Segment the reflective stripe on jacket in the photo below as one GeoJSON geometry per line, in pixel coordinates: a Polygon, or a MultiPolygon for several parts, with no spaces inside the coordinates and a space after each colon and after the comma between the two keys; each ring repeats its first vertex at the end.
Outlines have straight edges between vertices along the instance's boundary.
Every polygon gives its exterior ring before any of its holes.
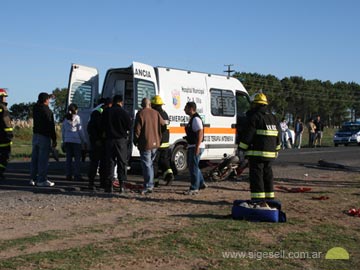
{"type": "Polygon", "coordinates": [[[277,158],[280,147],[280,128],[276,118],[273,114],[266,112],[266,106],[263,106],[255,108],[247,113],[247,122],[246,126],[240,135],[240,139],[239,148],[245,151],[245,155],[249,157],[256,157],[267,160],[277,158]]]}
{"type": "Polygon", "coordinates": [[[7,108],[7,104],[4,102],[0,102],[0,147],[7,147],[11,145],[11,141],[13,138],[13,130],[10,117],[10,114],[7,108]]]}

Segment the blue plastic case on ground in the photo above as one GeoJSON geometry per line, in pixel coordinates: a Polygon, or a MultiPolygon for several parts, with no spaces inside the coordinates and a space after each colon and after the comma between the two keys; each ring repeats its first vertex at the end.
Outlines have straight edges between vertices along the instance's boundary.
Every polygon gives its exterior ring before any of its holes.
{"type": "Polygon", "coordinates": [[[286,222],[286,217],[285,213],[281,211],[281,202],[274,200],[266,200],[266,203],[272,208],[276,208],[276,210],[259,209],[255,208],[248,208],[239,205],[244,202],[249,203],[254,203],[254,201],[248,200],[235,200],[233,204],[232,211],[232,215],[233,219],[264,222],[286,222]]]}

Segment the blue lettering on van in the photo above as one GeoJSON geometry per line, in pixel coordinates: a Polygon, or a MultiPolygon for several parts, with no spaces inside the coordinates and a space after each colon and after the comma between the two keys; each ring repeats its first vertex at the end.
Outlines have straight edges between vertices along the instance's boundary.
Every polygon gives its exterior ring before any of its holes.
{"type": "Polygon", "coordinates": [[[149,71],[142,69],[135,69],[135,75],[141,76],[142,77],[151,78],[151,74],[150,71],[149,71]]]}

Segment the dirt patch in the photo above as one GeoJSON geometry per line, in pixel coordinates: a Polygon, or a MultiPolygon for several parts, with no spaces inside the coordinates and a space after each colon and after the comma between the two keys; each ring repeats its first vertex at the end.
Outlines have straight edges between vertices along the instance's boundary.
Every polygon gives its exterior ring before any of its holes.
{"type": "MultiPolygon", "coordinates": [[[[214,183],[209,183],[210,187],[195,196],[186,196],[181,193],[188,187],[187,179],[179,177],[172,186],[160,186],[153,194],[145,196],[130,192],[124,195],[115,194],[110,196],[99,193],[81,192],[61,194],[37,194],[32,192],[20,191],[3,192],[0,201],[1,218],[0,223],[0,240],[12,240],[28,237],[35,237],[44,232],[54,231],[60,237],[46,241],[46,246],[40,241],[22,250],[17,247],[0,250],[0,259],[9,258],[25,254],[57,250],[64,250],[74,247],[79,247],[92,243],[98,243],[116,238],[125,239],[146,239],[157,235],[170,234],[189,226],[193,219],[209,216],[217,218],[224,218],[231,213],[232,202],[237,199],[249,199],[248,171],[246,170],[240,178],[229,181],[214,183]]],[[[344,212],[353,207],[360,208],[359,202],[360,174],[355,172],[335,171],[331,172],[317,169],[294,165],[285,167],[279,166],[274,167],[275,179],[275,186],[298,187],[311,187],[311,191],[300,193],[293,193],[282,190],[276,190],[276,196],[282,202],[283,208],[287,215],[288,221],[299,220],[307,226],[296,225],[284,227],[278,226],[273,234],[270,229],[260,231],[250,237],[255,237],[264,244],[280,241],[278,232],[288,233],[292,231],[297,232],[302,230],[306,231],[308,226],[319,224],[332,224],[353,228],[360,225],[360,218],[347,216],[344,212]],[[328,200],[316,200],[312,197],[327,196],[328,200]]],[[[123,268],[128,269],[163,269],[191,269],[185,260],[177,258],[145,258],[127,261],[123,268]]],[[[95,269],[116,269],[121,263],[121,258],[114,258],[112,263],[98,265],[95,269]]],[[[206,264],[200,260],[192,263],[193,269],[205,269],[206,264]]]]}

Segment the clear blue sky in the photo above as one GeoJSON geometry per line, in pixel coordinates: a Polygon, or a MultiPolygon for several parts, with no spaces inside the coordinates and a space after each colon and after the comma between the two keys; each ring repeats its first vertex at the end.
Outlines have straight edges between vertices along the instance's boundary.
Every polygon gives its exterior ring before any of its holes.
{"type": "Polygon", "coordinates": [[[100,85],[107,69],[113,67],[125,67],[136,61],[156,66],[166,66],[222,74],[225,69],[224,64],[233,64],[233,69],[240,72],[254,72],[274,75],[280,79],[290,76],[301,76],[307,79],[314,79],[360,83],[360,1],[356,0],[224,0],[137,0],[131,1],[109,0],[63,0],[59,1],[43,0],[1,0],[0,5],[1,22],[0,27],[0,87],[5,87],[9,89],[8,105],[23,102],[35,102],[40,91],[50,92],[56,88],[66,87],[71,63],[76,63],[97,67],[100,74],[100,85]]]}

